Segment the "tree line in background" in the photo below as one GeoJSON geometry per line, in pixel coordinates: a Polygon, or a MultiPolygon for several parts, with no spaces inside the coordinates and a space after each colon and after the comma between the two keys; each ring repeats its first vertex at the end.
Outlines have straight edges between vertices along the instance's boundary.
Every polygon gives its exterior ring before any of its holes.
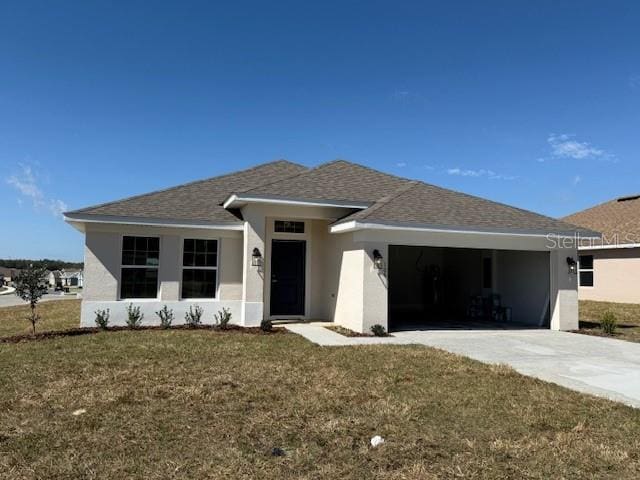
{"type": "Polygon", "coordinates": [[[35,260],[27,259],[0,259],[0,265],[7,268],[24,269],[31,265],[35,267],[45,267],[49,270],[82,270],[84,265],[83,262],[68,262],[60,260],[48,259],[35,260]]]}

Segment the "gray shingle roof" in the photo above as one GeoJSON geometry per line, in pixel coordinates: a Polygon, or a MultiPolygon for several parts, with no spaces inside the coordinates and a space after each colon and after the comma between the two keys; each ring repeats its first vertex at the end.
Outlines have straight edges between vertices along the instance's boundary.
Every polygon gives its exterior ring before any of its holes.
{"type": "Polygon", "coordinates": [[[541,232],[562,234],[578,232],[584,235],[591,235],[595,233],[555,219],[532,212],[462,193],[415,181],[407,185],[395,194],[382,199],[369,208],[354,213],[335,223],[343,223],[354,220],[364,222],[448,228],[460,228],[483,231],[541,232]]]}
{"type": "Polygon", "coordinates": [[[372,204],[368,208],[355,212],[335,223],[343,223],[351,220],[421,226],[488,230],[560,233],[572,232],[593,233],[549,217],[462,193],[391,175],[342,160],[336,160],[311,169],[286,161],[271,162],[250,169],[100,205],[69,212],[70,217],[74,214],[160,219],[217,223],[239,222],[239,215],[220,206],[232,194],[239,194],[311,201],[331,200],[372,204]]]}
{"type": "Polygon", "coordinates": [[[585,228],[594,229],[603,233],[603,242],[608,245],[640,243],[640,194],[631,196],[618,198],[573,214],[563,218],[563,220],[585,228]]]}
{"type": "Polygon", "coordinates": [[[411,180],[383,173],[370,168],[342,160],[336,160],[302,172],[298,175],[243,191],[252,195],[279,196],[285,198],[297,198],[309,200],[328,200],[362,202],[374,202],[385,196],[394,192],[411,180]]]}
{"type": "Polygon", "coordinates": [[[106,216],[123,216],[128,217],[220,223],[239,222],[238,217],[220,205],[232,191],[241,191],[295,175],[307,170],[304,166],[283,160],[278,160],[241,171],[189,183],[170,188],[78,210],[67,212],[68,215],[83,214],[106,216]]]}

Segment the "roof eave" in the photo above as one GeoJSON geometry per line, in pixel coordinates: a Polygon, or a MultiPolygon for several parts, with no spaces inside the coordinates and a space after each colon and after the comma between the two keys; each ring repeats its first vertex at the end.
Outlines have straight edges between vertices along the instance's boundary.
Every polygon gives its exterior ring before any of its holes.
{"type": "Polygon", "coordinates": [[[82,232],[86,231],[85,224],[109,224],[132,225],[150,226],[172,228],[187,228],[242,231],[244,227],[244,222],[222,222],[218,223],[194,220],[176,219],[163,219],[161,218],[103,215],[70,212],[64,213],[64,220],[75,228],[82,232]]]}
{"type": "Polygon", "coordinates": [[[330,226],[330,233],[344,233],[365,230],[380,230],[425,232],[455,233],[485,235],[494,235],[524,237],[531,237],[548,238],[549,236],[556,237],[587,239],[600,239],[601,235],[596,232],[582,231],[565,231],[510,229],[469,228],[460,226],[450,226],[417,224],[386,222],[369,221],[363,222],[356,220],[336,223],[330,226]]]}

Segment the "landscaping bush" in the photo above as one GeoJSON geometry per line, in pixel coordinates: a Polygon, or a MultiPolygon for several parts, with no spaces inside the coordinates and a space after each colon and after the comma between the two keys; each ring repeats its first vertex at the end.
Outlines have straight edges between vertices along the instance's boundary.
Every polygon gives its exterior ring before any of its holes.
{"type": "Polygon", "coordinates": [[[606,311],[603,315],[600,325],[603,332],[609,335],[613,335],[617,327],[617,320],[615,314],[611,311],[606,311]]]}
{"type": "Polygon", "coordinates": [[[261,322],[260,327],[263,332],[271,332],[273,328],[273,326],[271,320],[265,319],[264,318],[261,322]]]}
{"type": "Polygon", "coordinates": [[[102,329],[106,329],[108,326],[110,314],[110,309],[105,309],[107,310],[99,310],[95,311],[96,319],[95,317],[95,322],[98,327],[102,329]]]}
{"type": "Polygon", "coordinates": [[[160,323],[161,327],[166,329],[171,327],[171,325],[174,319],[174,314],[173,310],[164,305],[162,309],[154,313],[160,318],[160,323]]]}
{"type": "Polygon", "coordinates": [[[194,306],[190,306],[189,311],[185,315],[185,321],[188,326],[192,327],[196,327],[201,325],[201,318],[203,313],[203,309],[200,306],[196,305],[194,306]]]}
{"type": "Polygon", "coordinates": [[[132,303],[127,307],[127,318],[126,323],[129,328],[137,328],[141,326],[142,320],[144,318],[144,314],[142,314],[140,310],[140,306],[134,307],[132,303]]]}
{"type": "Polygon", "coordinates": [[[232,316],[229,309],[223,307],[223,309],[214,315],[216,325],[222,330],[226,330],[230,321],[232,316]]]}
{"type": "Polygon", "coordinates": [[[379,324],[374,324],[370,329],[374,336],[381,337],[387,336],[386,330],[385,327],[379,324]]]}

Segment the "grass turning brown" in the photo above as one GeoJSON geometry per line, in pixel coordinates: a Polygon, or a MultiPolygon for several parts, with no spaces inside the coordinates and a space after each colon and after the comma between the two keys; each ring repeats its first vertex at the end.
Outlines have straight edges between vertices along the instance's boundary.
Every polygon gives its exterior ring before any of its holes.
{"type": "Polygon", "coordinates": [[[589,301],[580,301],[580,328],[579,332],[592,335],[607,336],[627,341],[640,342],[640,305],[620,303],[589,301]],[[601,330],[600,322],[605,312],[610,311],[616,316],[618,324],[616,331],[614,335],[607,335],[601,330]]]}
{"type": "Polygon", "coordinates": [[[506,367],[485,365],[437,350],[409,346],[317,347],[292,334],[258,336],[231,332],[177,330],[173,331],[121,331],[0,346],[0,477],[15,479],[56,478],[394,478],[637,478],[640,471],[640,412],[622,405],[591,397],[521,375],[506,367]],[[368,440],[379,433],[387,442],[373,450],[368,440]],[[271,456],[272,447],[284,448],[285,457],[271,456]],[[87,409],[81,416],[71,414],[78,409],[87,409]]]}

